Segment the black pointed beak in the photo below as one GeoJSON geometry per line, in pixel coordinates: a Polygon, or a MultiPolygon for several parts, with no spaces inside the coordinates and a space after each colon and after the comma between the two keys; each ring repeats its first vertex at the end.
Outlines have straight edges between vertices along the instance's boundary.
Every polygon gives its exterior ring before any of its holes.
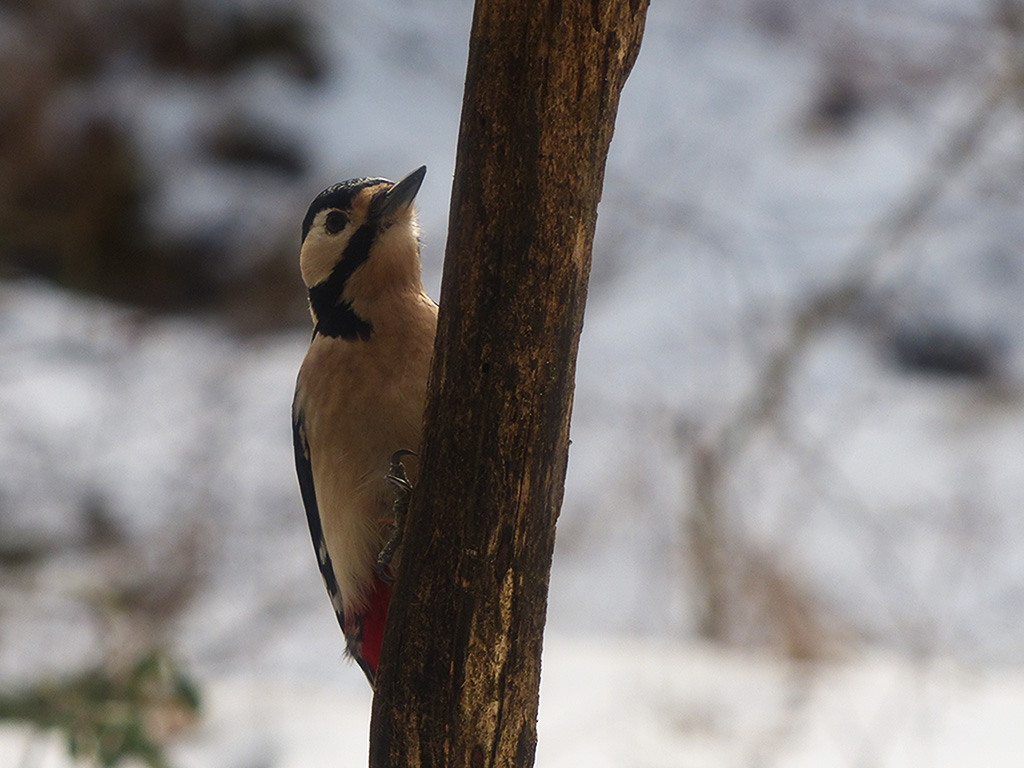
{"type": "Polygon", "coordinates": [[[426,166],[424,165],[413,171],[392,187],[385,195],[381,201],[377,214],[381,218],[389,218],[396,213],[411,205],[421,185],[426,173],[426,166]]]}

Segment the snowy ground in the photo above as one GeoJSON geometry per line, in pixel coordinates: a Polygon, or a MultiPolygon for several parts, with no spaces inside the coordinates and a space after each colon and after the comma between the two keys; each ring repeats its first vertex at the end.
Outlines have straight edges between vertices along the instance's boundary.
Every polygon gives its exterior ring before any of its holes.
{"type": "MultiPolygon", "coordinates": [[[[556,635],[547,642],[538,729],[537,768],[584,765],[593,768],[724,768],[771,765],[781,768],[849,766],[960,768],[979,764],[993,768],[1018,766],[1024,745],[1024,674],[1019,670],[978,669],[948,660],[911,661],[882,652],[821,666],[781,665],[778,658],[661,641],[589,639],[556,635]]],[[[210,679],[206,685],[206,714],[200,726],[172,742],[171,757],[179,768],[268,765],[284,768],[319,768],[365,764],[370,703],[370,691],[277,675],[251,675],[210,679]]],[[[0,765],[18,765],[29,754],[34,768],[63,768],[70,765],[57,738],[11,726],[0,728],[0,765]]]]}
{"type": "MultiPolygon", "coordinates": [[[[1024,652],[1024,259],[1021,255],[1019,105],[998,106],[972,152],[908,235],[894,245],[873,228],[912,195],[997,77],[1003,40],[983,4],[875,2],[870,12],[841,3],[812,4],[785,22],[753,22],[771,3],[654,3],[640,59],[623,98],[595,247],[594,278],[580,355],[570,464],[552,581],[538,765],[726,766],[731,765],[1018,765],[1024,696],[1024,652]],[[738,589],[738,640],[760,640],[757,625],[793,606],[810,613],[816,650],[831,660],[800,668],[773,656],[693,646],[697,607],[687,537],[693,494],[691,447],[715,439],[758,388],[761,365],[784,342],[795,308],[872,260],[885,251],[864,302],[813,337],[792,371],[782,411],[739,449],[722,485],[731,566],[758,563],[738,589]],[[949,326],[994,343],[994,370],[975,379],[908,373],[892,363],[892,334],[918,323],[949,326]],[[865,107],[851,126],[832,132],[809,125],[817,88],[838,69],[861,83],[865,107]]],[[[13,683],[80,668],[126,640],[165,642],[187,661],[207,690],[207,719],[173,753],[179,766],[319,766],[364,752],[369,693],[355,668],[341,663],[337,628],[316,573],[293,476],[287,406],[308,331],[242,338],[199,318],[152,318],[22,280],[0,284],[0,555],[15,564],[0,573],[0,682],[13,683]],[[135,601],[127,630],[106,611],[111,595],[135,601]]],[[[323,30],[347,53],[343,77],[324,94],[280,92],[272,72],[256,71],[237,93],[285,120],[299,113],[323,171],[294,209],[335,178],[367,173],[396,177],[425,161],[431,167],[421,198],[428,283],[437,294],[469,16],[467,2],[350,3],[343,23],[325,2],[323,30]],[[393,54],[403,46],[420,56],[412,65],[393,54]],[[353,133],[353,114],[369,115],[370,124],[353,133]]],[[[151,129],[152,156],[168,166],[167,225],[195,223],[240,180],[207,177],[162,138],[218,100],[184,95],[179,83],[150,87],[143,74],[119,75],[107,93],[151,129]]],[[[0,766],[19,765],[27,734],[6,728],[0,737],[0,766]]],[[[250,216],[267,204],[279,213],[279,197],[256,197],[250,216]]],[[[39,745],[32,759],[57,761],[57,750],[39,745]]]]}

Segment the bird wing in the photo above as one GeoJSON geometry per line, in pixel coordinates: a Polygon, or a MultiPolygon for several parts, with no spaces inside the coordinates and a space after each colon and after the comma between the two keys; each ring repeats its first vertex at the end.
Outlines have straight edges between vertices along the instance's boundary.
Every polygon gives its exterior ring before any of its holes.
{"type": "Polygon", "coordinates": [[[320,572],[343,632],[346,628],[340,591],[330,555],[327,548],[317,502],[309,445],[302,414],[297,405],[293,405],[293,437],[296,468],[301,494],[320,572]]]}
{"type": "MultiPolygon", "coordinates": [[[[309,444],[304,423],[303,414],[295,402],[292,411],[293,438],[296,468],[300,489],[319,569],[343,634],[346,640],[347,652],[357,662],[372,686],[375,682],[376,657],[372,662],[372,667],[364,656],[362,650],[362,623],[357,615],[353,626],[346,628],[344,608],[339,587],[324,535],[316,495],[309,444]]],[[[383,610],[386,618],[387,605],[385,601],[383,610]]],[[[379,637],[375,646],[379,649],[379,637]]],[[[382,618],[380,622],[382,632],[383,622],[382,618]]],[[[386,590],[388,598],[391,590],[386,590]]]]}

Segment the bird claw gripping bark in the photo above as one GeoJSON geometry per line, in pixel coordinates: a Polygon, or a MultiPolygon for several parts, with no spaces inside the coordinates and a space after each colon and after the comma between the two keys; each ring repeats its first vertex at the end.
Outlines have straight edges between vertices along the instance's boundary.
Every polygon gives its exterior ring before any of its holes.
{"type": "Polygon", "coordinates": [[[413,451],[402,449],[393,454],[389,471],[385,479],[394,488],[396,496],[392,506],[393,516],[392,529],[388,539],[378,557],[376,567],[378,577],[387,584],[394,583],[395,577],[390,564],[402,540],[404,531],[405,515],[409,507],[413,487],[409,479],[402,460],[406,455],[416,455],[413,451]]]}

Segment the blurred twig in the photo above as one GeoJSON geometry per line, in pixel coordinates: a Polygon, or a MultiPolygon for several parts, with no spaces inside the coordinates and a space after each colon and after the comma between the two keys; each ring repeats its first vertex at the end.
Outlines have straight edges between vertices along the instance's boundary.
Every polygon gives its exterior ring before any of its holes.
{"type": "Polygon", "coordinates": [[[729,546],[725,488],[731,477],[732,465],[761,429],[779,424],[799,366],[814,341],[836,322],[844,318],[876,291],[911,237],[919,231],[959,174],[978,156],[995,117],[1006,103],[1021,98],[1024,75],[1024,3],[1008,0],[1001,7],[1000,22],[1005,34],[1005,48],[999,70],[973,110],[949,133],[916,182],[891,212],[876,223],[847,257],[852,269],[847,277],[813,297],[794,313],[784,340],[765,360],[749,397],[724,425],[700,438],[692,449],[691,476],[695,501],[689,529],[693,567],[698,588],[703,598],[703,612],[699,622],[703,635],[723,641],[728,635],[728,606],[723,604],[731,592],[724,582],[730,578],[729,569],[743,568],[742,564],[726,566],[724,562],[729,546]]]}

